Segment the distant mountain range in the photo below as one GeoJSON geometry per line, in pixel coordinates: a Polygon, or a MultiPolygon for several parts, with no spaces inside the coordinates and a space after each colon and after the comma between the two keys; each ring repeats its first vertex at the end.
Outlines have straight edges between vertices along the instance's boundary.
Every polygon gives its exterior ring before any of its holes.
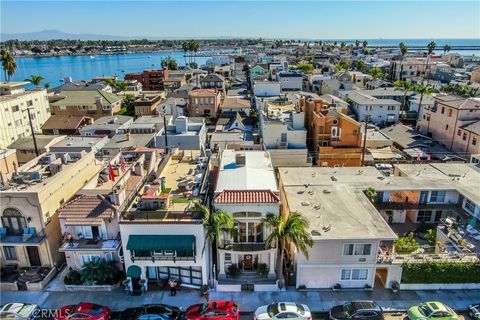
{"type": "MultiPolygon", "coordinates": [[[[57,30],[42,30],[44,31],[21,33],[0,33],[0,41],[4,41],[16,39],[23,41],[28,40],[45,40],[60,39],[67,40],[65,39],[76,40],[134,40],[138,39],[161,40],[174,40],[189,39],[192,37],[163,37],[141,36],[116,36],[110,35],[88,34],[76,34],[68,33],[57,30]]],[[[245,38],[243,37],[229,37],[222,36],[218,37],[194,37],[200,39],[222,39],[245,38]]]]}
{"type": "Polygon", "coordinates": [[[86,34],[76,34],[68,33],[57,30],[43,30],[43,31],[23,33],[10,33],[12,34],[2,33],[0,35],[0,40],[5,41],[14,39],[23,40],[46,40],[57,39],[88,40],[122,40],[143,39],[136,37],[114,36],[110,35],[86,34]]]}

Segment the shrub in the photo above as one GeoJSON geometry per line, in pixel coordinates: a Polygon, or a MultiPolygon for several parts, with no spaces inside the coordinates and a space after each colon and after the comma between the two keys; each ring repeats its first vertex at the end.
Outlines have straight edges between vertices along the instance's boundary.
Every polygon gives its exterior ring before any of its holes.
{"type": "Polygon", "coordinates": [[[369,187],[364,191],[365,195],[369,198],[372,203],[374,203],[377,199],[377,193],[375,189],[371,187],[369,187]]]}
{"type": "Polygon", "coordinates": [[[257,273],[263,276],[267,276],[269,271],[268,265],[265,263],[261,263],[258,265],[257,272],[257,273]]]}
{"type": "Polygon", "coordinates": [[[71,270],[65,275],[64,280],[64,284],[67,285],[80,285],[82,284],[81,277],[80,273],[78,271],[74,270],[71,270]]]}
{"type": "Polygon", "coordinates": [[[336,283],[333,287],[333,289],[337,289],[338,290],[342,289],[342,287],[340,283],[336,283]]]}
{"type": "Polygon", "coordinates": [[[233,264],[228,267],[228,272],[229,276],[233,277],[237,277],[240,276],[241,272],[241,271],[237,265],[238,264],[233,264]]]}
{"type": "Polygon", "coordinates": [[[415,233],[411,232],[409,234],[403,237],[401,237],[394,242],[394,247],[396,252],[399,253],[409,253],[413,252],[419,248],[420,246],[418,242],[414,239],[414,234],[415,233]]]}
{"type": "Polygon", "coordinates": [[[403,265],[402,282],[405,283],[480,283],[480,263],[450,262],[427,262],[425,263],[407,263],[403,265]]]}
{"type": "Polygon", "coordinates": [[[103,285],[108,283],[112,281],[111,279],[115,277],[118,272],[114,263],[101,260],[99,261],[94,261],[84,264],[80,273],[82,282],[86,285],[103,285]]]}

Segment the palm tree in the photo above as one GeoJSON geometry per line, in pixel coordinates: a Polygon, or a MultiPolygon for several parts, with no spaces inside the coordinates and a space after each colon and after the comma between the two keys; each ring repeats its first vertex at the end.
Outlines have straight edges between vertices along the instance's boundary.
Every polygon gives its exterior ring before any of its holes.
{"type": "Polygon", "coordinates": [[[50,82],[47,82],[44,84],[44,88],[48,90],[50,87],[50,82]]]}
{"type": "Polygon", "coordinates": [[[364,49],[368,46],[368,42],[366,39],[365,42],[364,40],[362,44],[364,49]]]}
{"type": "Polygon", "coordinates": [[[363,60],[359,60],[357,63],[357,69],[363,72],[364,72],[367,66],[365,62],[363,60]]]}
{"type": "Polygon", "coordinates": [[[118,82],[117,81],[116,88],[117,88],[119,92],[123,92],[125,97],[126,91],[128,88],[128,84],[126,82],[122,81],[118,82]]]}
{"type": "Polygon", "coordinates": [[[284,215],[280,217],[275,215],[268,215],[264,221],[271,228],[271,232],[266,241],[267,246],[276,246],[277,250],[277,278],[282,281],[284,281],[283,267],[284,265],[284,252],[287,246],[288,245],[292,245],[308,259],[309,255],[309,250],[313,245],[313,240],[308,231],[308,222],[299,212],[294,212],[286,216],[284,215]]]}
{"type": "Polygon", "coordinates": [[[402,42],[400,42],[399,46],[402,56],[406,56],[405,55],[408,51],[408,49],[406,45],[402,42]]]}
{"type": "Polygon", "coordinates": [[[419,84],[415,84],[413,87],[413,91],[417,92],[415,93],[420,93],[419,110],[421,110],[422,103],[424,95],[425,96],[427,96],[438,92],[432,85],[428,84],[425,85],[420,83],[419,84]]]}
{"type": "Polygon", "coordinates": [[[443,48],[444,54],[445,54],[451,51],[451,46],[447,44],[445,44],[443,48]]]}
{"type": "Polygon", "coordinates": [[[432,41],[427,45],[428,55],[431,55],[435,49],[436,49],[437,45],[434,41],[432,41]]]}
{"type": "Polygon", "coordinates": [[[355,48],[358,49],[360,44],[360,42],[361,41],[357,40],[355,42],[355,48]]]}
{"type": "Polygon", "coordinates": [[[110,86],[113,90],[116,90],[117,86],[117,81],[114,79],[106,79],[105,83],[110,86]]]}
{"type": "Polygon", "coordinates": [[[414,87],[414,85],[411,81],[407,80],[398,80],[394,82],[395,90],[402,91],[404,95],[403,96],[402,104],[401,106],[400,113],[401,113],[405,110],[406,104],[406,97],[409,92],[411,92],[414,87]]]}
{"type": "Polygon", "coordinates": [[[25,79],[24,81],[27,81],[31,83],[37,87],[41,84],[40,83],[45,79],[41,76],[37,75],[31,75],[30,78],[25,79]]]}
{"type": "Polygon", "coordinates": [[[8,51],[4,49],[2,49],[0,54],[1,56],[2,65],[4,70],[5,81],[10,81],[11,76],[14,74],[17,68],[17,64],[16,63],[13,55],[8,51]]]}
{"type": "Polygon", "coordinates": [[[223,234],[227,233],[230,234],[235,230],[235,224],[232,216],[226,212],[222,210],[217,210],[211,214],[209,209],[205,206],[197,205],[197,209],[199,212],[203,212],[203,224],[206,232],[204,248],[203,247],[202,253],[205,251],[207,244],[211,249],[214,242],[218,248],[221,244],[222,233],[223,234]]]}

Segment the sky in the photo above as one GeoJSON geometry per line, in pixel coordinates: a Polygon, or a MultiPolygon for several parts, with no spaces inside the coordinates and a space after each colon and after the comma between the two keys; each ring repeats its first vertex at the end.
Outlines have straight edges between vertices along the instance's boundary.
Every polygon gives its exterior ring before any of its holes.
{"type": "Polygon", "coordinates": [[[347,39],[448,38],[480,38],[480,0],[463,1],[459,0],[381,0],[371,1],[355,0],[349,1],[343,0],[277,1],[270,0],[212,1],[144,1],[130,0],[118,1],[106,0],[44,1],[0,0],[1,18],[0,26],[2,33],[22,33],[54,29],[69,33],[80,34],[84,33],[121,36],[143,36],[160,38],[191,37],[221,37],[347,39]]]}

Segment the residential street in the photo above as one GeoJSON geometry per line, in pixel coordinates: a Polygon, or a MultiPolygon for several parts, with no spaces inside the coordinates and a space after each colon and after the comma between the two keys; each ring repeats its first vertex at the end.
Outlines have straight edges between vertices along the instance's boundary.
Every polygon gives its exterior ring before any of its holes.
{"type": "MultiPolygon", "coordinates": [[[[313,312],[327,312],[332,306],[353,300],[375,300],[386,311],[403,311],[413,305],[423,301],[441,301],[446,303],[455,310],[465,310],[470,304],[480,302],[480,290],[452,290],[430,291],[403,291],[396,294],[386,290],[376,290],[371,292],[357,291],[348,291],[334,292],[329,290],[300,292],[292,290],[277,292],[240,292],[234,293],[210,292],[210,299],[217,299],[232,300],[238,303],[242,312],[253,312],[258,306],[270,303],[274,301],[292,301],[307,304],[313,312]]],[[[10,302],[26,302],[38,304],[45,308],[55,309],[65,305],[84,301],[93,302],[108,306],[113,310],[120,310],[145,304],[162,303],[173,305],[185,308],[192,304],[204,302],[198,291],[181,289],[175,297],[169,296],[168,292],[164,291],[149,292],[142,296],[128,296],[121,290],[109,292],[61,292],[57,291],[47,292],[28,292],[24,291],[10,292],[1,292],[0,299],[2,304],[10,302]]]]}

